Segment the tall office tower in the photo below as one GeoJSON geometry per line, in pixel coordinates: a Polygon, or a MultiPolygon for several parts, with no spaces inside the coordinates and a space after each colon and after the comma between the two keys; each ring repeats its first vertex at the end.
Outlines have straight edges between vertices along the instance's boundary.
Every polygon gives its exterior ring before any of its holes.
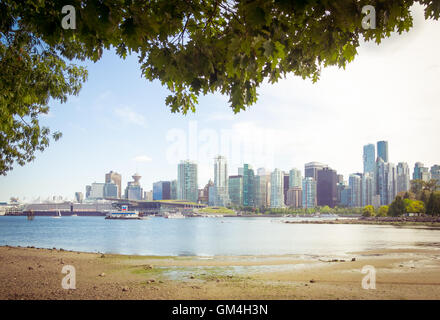
{"type": "Polygon", "coordinates": [[[396,167],[391,163],[385,163],[379,156],[376,163],[376,194],[380,196],[380,205],[387,205],[391,203],[395,198],[397,189],[396,184],[396,167]]]}
{"type": "Polygon", "coordinates": [[[90,197],[91,191],[91,187],[90,185],[86,185],[86,189],[85,194],[86,199],[89,199],[90,197]]]}
{"type": "Polygon", "coordinates": [[[363,146],[363,173],[374,173],[375,169],[375,148],[374,144],[368,144],[363,146]]]}
{"type": "Polygon", "coordinates": [[[312,208],[316,207],[317,203],[316,194],[316,181],[311,177],[305,177],[302,182],[302,207],[305,208],[312,208]]]}
{"type": "Polygon", "coordinates": [[[170,199],[175,200],[177,199],[177,180],[172,180],[170,183],[170,199]]]}
{"type": "Polygon", "coordinates": [[[270,199],[271,189],[270,191],[271,186],[270,182],[271,178],[270,175],[256,175],[254,181],[254,187],[255,195],[254,199],[255,203],[255,206],[259,208],[265,208],[270,206],[270,199]]]}
{"type": "Polygon", "coordinates": [[[437,186],[440,186],[440,165],[433,165],[430,170],[431,178],[437,180],[437,186]]]}
{"type": "Polygon", "coordinates": [[[82,203],[84,199],[83,193],[81,192],[75,192],[75,201],[78,203],[82,203]]]}
{"type": "Polygon", "coordinates": [[[301,171],[295,168],[294,168],[289,171],[289,188],[297,187],[301,188],[302,186],[302,178],[301,171]]]}
{"type": "Polygon", "coordinates": [[[408,164],[405,162],[399,162],[396,169],[396,193],[405,192],[409,190],[410,190],[410,170],[408,164]]]}
{"type": "Polygon", "coordinates": [[[289,173],[285,173],[284,171],[283,176],[283,188],[284,200],[284,204],[286,204],[287,200],[287,192],[289,188],[290,183],[289,182],[289,177],[290,179],[289,173]]]}
{"type": "Polygon", "coordinates": [[[254,172],[252,168],[249,164],[244,164],[242,172],[243,172],[243,206],[248,206],[253,207],[255,204],[254,197],[255,193],[254,188],[254,172]]]}
{"type": "Polygon", "coordinates": [[[171,182],[169,181],[159,181],[153,183],[153,200],[167,200],[171,199],[171,182]]]}
{"type": "Polygon", "coordinates": [[[116,184],[111,182],[109,183],[105,183],[104,186],[104,198],[118,198],[118,188],[116,184]]]}
{"type": "Polygon", "coordinates": [[[362,174],[361,183],[361,193],[362,191],[361,200],[361,204],[363,207],[368,205],[372,205],[373,204],[374,182],[373,175],[374,173],[369,172],[362,174]]]}
{"type": "Polygon", "coordinates": [[[349,177],[349,186],[351,190],[351,202],[350,206],[353,207],[361,207],[362,203],[362,191],[361,176],[363,175],[355,173],[357,174],[351,174],[349,177]]]}
{"type": "Polygon", "coordinates": [[[95,199],[95,200],[104,198],[104,183],[97,183],[95,182],[91,184],[91,189],[89,197],[91,199],[95,199]]]}
{"type": "Polygon", "coordinates": [[[189,160],[184,160],[186,161],[181,161],[178,165],[177,193],[177,198],[180,200],[186,200],[192,202],[197,202],[198,198],[198,185],[197,164],[189,160]]]}
{"type": "Polygon", "coordinates": [[[216,195],[215,206],[226,206],[230,204],[228,186],[229,177],[228,179],[227,161],[225,157],[220,155],[214,158],[214,185],[216,189],[216,195]]]}
{"type": "Polygon", "coordinates": [[[271,174],[271,208],[280,208],[284,207],[284,174],[281,170],[277,169],[275,169],[271,174]]]}
{"type": "Polygon", "coordinates": [[[341,193],[341,198],[340,205],[344,207],[350,207],[352,202],[351,198],[352,192],[350,187],[346,185],[342,188],[341,193]]]}
{"type": "Polygon", "coordinates": [[[331,169],[327,167],[317,171],[317,206],[328,206],[332,208],[336,206],[337,198],[337,175],[336,171],[331,169]]]}
{"type": "Polygon", "coordinates": [[[141,187],[140,182],[141,176],[137,173],[136,173],[132,176],[133,180],[134,181],[129,181],[125,190],[125,198],[129,200],[142,200],[143,196],[143,191],[141,187]]]}
{"type": "Polygon", "coordinates": [[[122,179],[121,174],[111,171],[110,172],[105,174],[105,183],[112,183],[116,184],[118,189],[117,193],[117,197],[120,198],[121,198],[121,191],[122,193],[121,184],[122,179]]]}
{"type": "Polygon", "coordinates": [[[344,182],[338,182],[337,185],[337,201],[336,201],[338,206],[342,205],[342,192],[344,189],[348,187],[344,182]]]}
{"type": "Polygon", "coordinates": [[[305,177],[312,177],[316,182],[317,180],[317,171],[325,168],[329,166],[326,165],[318,162],[311,162],[305,164],[305,177]]]}
{"type": "Polygon", "coordinates": [[[296,208],[300,208],[302,205],[302,188],[300,187],[291,187],[287,192],[287,201],[286,205],[290,207],[296,208]]]}
{"type": "Polygon", "coordinates": [[[381,158],[384,162],[388,162],[389,161],[388,154],[388,141],[378,141],[377,144],[377,156],[381,158]]]}
{"type": "Polygon", "coordinates": [[[423,163],[417,162],[415,165],[413,175],[413,179],[415,180],[417,179],[422,180],[426,182],[430,180],[431,178],[431,174],[428,167],[424,167],[423,163]]]}
{"type": "Polygon", "coordinates": [[[210,206],[214,206],[215,204],[215,199],[216,197],[215,192],[216,190],[214,184],[213,184],[209,186],[208,197],[208,205],[210,206]]]}
{"type": "Polygon", "coordinates": [[[242,206],[243,204],[243,177],[239,175],[234,175],[236,176],[229,176],[228,188],[229,190],[229,198],[232,206],[242,206]]]}

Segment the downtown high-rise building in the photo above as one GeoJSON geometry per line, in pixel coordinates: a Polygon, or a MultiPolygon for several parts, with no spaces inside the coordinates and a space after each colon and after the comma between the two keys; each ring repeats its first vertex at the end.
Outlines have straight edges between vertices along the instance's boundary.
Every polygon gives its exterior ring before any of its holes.
{"type": "Polygon", "coordinates": [[[271,189],[270,204],[271,208],[280,208],[284,207],[284,172],[279,169],[275,169],[271,174],[271,189]]]}
{"type": "Polygon", "coordinates": [[[301,171],[295,168],[294,168],[289,171],[289,188],[297,187],[302,188],[302,176],[301,171]]]}
{"type": "Polygon", "coordinates": [[[312,208],[316,207],[317,203],[316,192],[316,182],[314,178],[310,177],[305,177],[302,182],[302,207],[307,209],[308,208],[312,208]]]}
{"type": "Polygon", "coordinates": [[[283,188],[284,200],[284,204],[286,204],[287,200],[287,192],[289,188],[289,177],[290,179],[289,173],[283,172],[283,188]]]}
{"type": "Polygon", "coordinates": [[[373,205],[374,189],[374,171],[373,173],[367,172],[362,175],[361,180],[361,205],[364,207],[368,205],[373,205]]]}
{"type": "Polygon", "coordinates": [[[236,206],[242,206],[243,204],[243,177],[240,175],[236,175],[234,176],[229,176],[228,188],[229,192],[229,197],[231,205],[236,206]]]}
{"type": "Polygon", "coordinates": [[[377,144],[377,156],[380,157],[386,164],[389,160],[388,155],[388,141],[378,141],[377,144]]]}
{"type": "Polygon", "coordinates": [[[363,146],[363,173],[374,173],[375,169],[375,159],[376,161],[375,152],[375,145],[373,144],[368,144],[363,146]]]}
{"type": "Polygon", "coordinates": [[[111,171],[110,172],[105,174],[105,183],[114,183],[117,187],[118,188],[117,193],[117,197],[120,198],[121,198],[121,191],[122,193],[121,184],[122,179],[121,174],[111,171]]]}
{"type": "Polygon", "coordinates": [[[167,200],[171,199],[171,182],[169,181],[159,181],[154,183],[153,184],[153,200],[167,200]]]}
{"type": "Polygon", "coordinates": [[[381,157],[378,157],[376,164],[376,171],[375,175],[376,177],[375,182],[376,186],[375,193],[380,196],[380,205],[389,205],[394,199],[397,193],[396,180],[396,168],[394,164],[384,162],[381,157]]]}
{"type": "Polygon", "coordinates": [[[351,201],[350,206],[353,207],[361,207],[362,203],[362,174],[357,173],[355,174],[351,174],[349,177],[349,187],[351,191],[351,201]]]}
{"type": "Polygon", "coordinates": [[[270,206],[271,184],[271,177],[268,171],[265,171],[266,175],[259,175],[255,176],[254,183],[254,190],[255,195],[254,197],[255,207],[261,208],[265,208],[270,206]]]}
{"type": "Polygon", "coordinates": [[[423,163],[419,162],[416,162],[415,165],[413,173],[413,179],[416,180],[421,180],[426,182],[430,180],[431,178],[431,174],[428,167],[425,167],[423,163]]]}
{"type": "Polygon", "coordinates": [[[404,162],[399,162],[396,168],[396,193],[405,192],[409,190],[410,190],[410,170],[408,164],[404,162]]]}
{"type": "Polygon", "coordinates": [[[254,187],[254,176],[255,178],[254,172],[252,168],[253,167],[248,164],[244,164],[242,169],[241,167],[239,170],[239,176],[241,171],[243,178],[243,206],[248,207],[253,207],[255,204],[254,198],[255,194],[254,187]]]}
{"type": "Polygon", "coordinates": [[[337,202],[337,175],[336,171],[326,167],[317,171],[317,206],[328,206],[332,208],[336,206],[337,202]]]}
{"type": "Polygon", "coordinates": [[[437,186],[439,186],[440,188],[440,165],[433,165],[430,170],[431,179],[433,179],[437,181],[437,186]]]}
{"type": "Polygon", "coordinates": [[[317,181],[317,172],[329,166],[326,165],[318,162],[311,162],[305,164],[305,177],[310,177],[317,181]]]}
{"type": "Polygon", "coordinates": [[[215,198],[214,202],[216,206],[227,206],[230,202],[229,197],[228,184],[229,180],[228,171],[227,161],[225,157],[220,155],[214,158],[214,180],[215,194],[215,198]]]}
{"type": "Polygon", "coordinates": [[[197,165],[194,161],[186,160],[185,161],[181,161],[178,165],[177,193],[177,198],[180,200],[186,200],[192,202],[197,202],[198,198],[198,182],[197,165]]]}
{"type": "Polygon", "coordinates": [[[302,205],[302,187],[291,187],[287,192],[287,201],[286,205],[289,207],[296,208],[300,208],[302,205]]]}
{"type": "Polygon", "coordinates": [[[129,181],[125,190],[125,198],[129,200],[142,200],[142,199],[144,195],[140,183],[141,176],[137,173],[136,173],[132,176],[133,180],[134,181],[129,181]]]}

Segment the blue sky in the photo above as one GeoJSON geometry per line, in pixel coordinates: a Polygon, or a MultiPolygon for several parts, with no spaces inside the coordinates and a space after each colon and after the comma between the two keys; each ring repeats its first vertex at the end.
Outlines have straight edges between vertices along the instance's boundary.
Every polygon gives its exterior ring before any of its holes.
{"type": "Polygon", "coordinates": [[[229,174],[235,174],[244,161],[256,167],[279,168],[285,171],[295,167],[303,170],[305,162],[316,161],[326,163],[344,175],[362,170],[362,145],[380,140],[389,140],[390,162],[406,161],[412,168],[417,160],[429,166],[440,163],[439,138],[440,134],[438,97],[440,78],[440,22],[424,21],[422,11],[415,7],[415,28],[410,33],[385,40],[381,46],[363,42],[355,61],[345,69],[330,68],[323,70],[321,80],[317,83],[290,76],[274,85],[265,84],[259,89],[259,101],[248,110],[235,116],[228,106],[228,98],[217,94],[200,97],[196,114],[171,114],[164,101],[169,92],[157,82],[152,83],[142,79],[136,56],[122,60],[111,51],[106,52],[98,63],[87,63],[89,77],[78,97],[71,97],[66,104],[51,103],[50,114],[41,119],[44,124],[63,133],[63,137],[37,156],[36,160],[22,167],[17,166],[6,176],[0,176],[0,201],[7,201],[12,195],[29,200],[39,196],[43,199],[53,195],[60,195],[72,199],[75,191],[84,191],[87,184],[103,181],[105,173],[112,170],[123,174],[123,188],[136,170],[142,175],[141,183],[145,190],[150,190],[154,181],[176,179],[178,160],[189,158],[199,162],[199,187],[205,185],[208,179],[213,177],[213,157],[219,153],[226,155],[230,163],[229,174]]]}

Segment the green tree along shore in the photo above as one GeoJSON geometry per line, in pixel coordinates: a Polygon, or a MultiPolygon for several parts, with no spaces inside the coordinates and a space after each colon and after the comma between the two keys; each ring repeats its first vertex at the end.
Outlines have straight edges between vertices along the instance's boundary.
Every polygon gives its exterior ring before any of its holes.
{"type": "Polygon", "coordinates": [[[34,159],[36,151],[43,151],[49,144],[50,137],[60,138],[59,131],[51,134],[49,128],[40,126],[40,116],[49,112],[49,102],[56,100],[66,102],[68,95],[78,95],[88,71],[70,61],[99,61],[104,50],[114,49],[122,59],[131,54],[137,54],[142,75],[149,81],[158,80],[171,92],[164,103],[174,112],[194,112],[200,95],[219,93],[229,96],[230,107],[235,114],[257,102],[257,88],[265,81],[273,83],[289,73],[317,82],[322,68],[333,65],[343,68],[352,61],[362,40],[379,42],[393,32],[407,32],[412,26],[411,6],[416,3],[424,7],[426,19],[439,19],[440,8],[438,0],[409,0],[387,1],[380,0],[296,1],[279,0],[273,1],[188,0],[126,1],[95,0],[83,1],[2,0],[0,6],[0,173],[5,174],[17,164],[22,165],[34,159]],[[376,29],[362,29],[362,7],[371,4],[376,10],[376,29]],[[66,3],[75,9],[75,29],[64,29],[61,23],[64,16],[62,9],[66,3]]]}

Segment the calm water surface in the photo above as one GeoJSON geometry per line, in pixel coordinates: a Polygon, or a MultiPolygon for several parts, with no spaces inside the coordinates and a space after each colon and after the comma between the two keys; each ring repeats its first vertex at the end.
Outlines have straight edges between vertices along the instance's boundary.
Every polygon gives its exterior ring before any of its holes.
{"type": "Polygon", "coordinates": [[[29,246],[48,248],[61,248],[78,251],[150,255],[196,255],[200,256],[227,255],[272,255],[289,254],[312,255],[342,255],[348,252],[376,249],[410,248],[422,245],[432,245],[440,242],[440,230],[401,228],[390,226],[311,224],[284,224],[281,218],[199,218],[177,219],[152,218],[148,220],[106,220],[102,217],[63,217],[59,219],[48,217],[36,217],[31,222],[24,217],[0,216],[0,245],[29,246]]]}

